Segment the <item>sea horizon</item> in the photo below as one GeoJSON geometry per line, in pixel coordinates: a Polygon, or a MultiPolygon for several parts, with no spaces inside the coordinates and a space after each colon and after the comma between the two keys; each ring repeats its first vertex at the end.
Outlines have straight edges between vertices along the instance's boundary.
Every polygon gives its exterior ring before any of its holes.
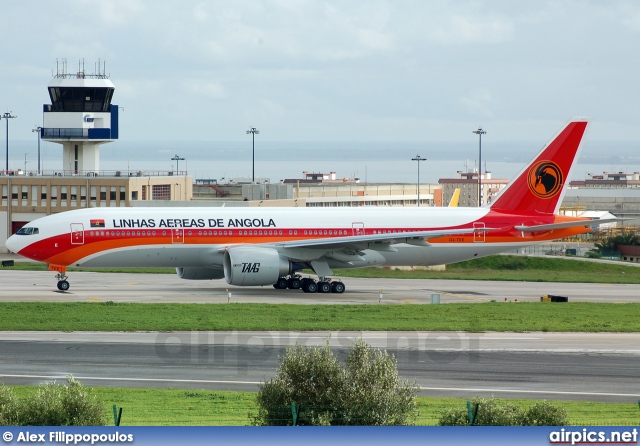
{"type": "MultiPolygon", "coordinates": [[[[419,155],[427,160],[420,163],[420,182],[436,184],[440,178],[458,178],[459,172],[477,169],[478,146],[467,142],[365,142],[353,141],[331,142],[291,142],[255,141],[255,178],[269,178],[273,184],[286,179],[304,178],[303,172],[324,173],[336,172],[336,178],[359,178],[362,183],[417,183],[418,165],[411,159],[419,155]]],[[[244,141],[117,141],[100,145],[100,171],[137,171],[170,172],[176,170],[175,154],[180,157],[178,169],[186,172],[195,179],[211,179],[252,178],[252,145],[244,141]]],[[[605,172],[640,172],[640,143],[627,141],[617,142],[589,141],[584,143],[581,155],[571,174],[570,181],[585,179],[588,174],[601,174],[605,172]]],[[[483,143],[482,154],[483,171],[490,171],[493,178],[513,179],[544,145],[520,142],[483,143]]],[[[25,169],[29,172],[37,170],[37,141],[9,140],[9,170],[25,169]]],[[[41,171],[62,170],[62,144],[41,140],[41,171]]]]}

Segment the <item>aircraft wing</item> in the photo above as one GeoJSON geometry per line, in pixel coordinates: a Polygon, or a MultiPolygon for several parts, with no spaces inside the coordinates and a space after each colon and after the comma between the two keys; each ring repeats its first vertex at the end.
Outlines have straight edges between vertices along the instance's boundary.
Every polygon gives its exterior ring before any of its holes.
{"type": "Polygon", "coordinates": [[[529,226],[524,225],[516,226],[514,229],[525,232],[543,232],[556,229],[585,226],[596,226],[601,224],[629,220],[628,218],[611,218],[607,219],[598,219],[568,222],[548,224],[529,226]]]}
{"type": "Polygon", "coordinates": [[[289,242],[277,243],[276,246],[284,248],[314,248],[337,249],[348,247],[360,247],[365,250],[370,244],[385,244],[389,245],[403,243],[412,244],[420,246],[427,246],[428,244],[425,239],[440,237],[450,235],[468,234],[477,231],[481,231],[490,230],[490,228],[464,228],[466,229],[442,230],[437,230],[393,233],[340,237],[293,241],[289,242]]]}

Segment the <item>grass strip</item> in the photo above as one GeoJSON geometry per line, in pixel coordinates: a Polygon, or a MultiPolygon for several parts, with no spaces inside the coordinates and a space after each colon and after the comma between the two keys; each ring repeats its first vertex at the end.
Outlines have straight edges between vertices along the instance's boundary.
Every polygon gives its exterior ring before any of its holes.
{"type": "Polygon", "coordinates": [[[9,331],[37,330],[42,331],[306,331],[333,330],[366,331],[466,331],[473,332],[496,331],[522,332],[537,331],[568,332],[640,332],[640,304],[579,303],[497,302],[466,304],[426,305],[389,305],[381,304],[357,305],[292,305],[235,303],[227,304],[161,304],[118,303],[108,302],[59,303],[51,302],[0,302],[0,330],[9,331]]]}
{"type": "MultiPolygon", "coordinates": [[[[241,426],[249,424],[248,414],[256,412],[255,392],[212,391],[204,390],[94,387],[90,390],[105,404],[105,408],[111,415],[113,404],[123,408],[121,426],[175,426],[179,425],[202,426],[241,426]]],[[[575,425],[596,426],[619,425],[626,426],[638,424],[639,415],[637,403],[612,403],[552,401],[567,410],[570,424],[575,425]]],[[[436,426],[441,415],[445,410],[465,408],[467,399],[419,397],[417,401],[420,414],[416,425],[436,426]]],[[[13,386],[17,395],[23,397],[35,391],[37,386],[13,386]]],[[[528,407],[536,403],[536,400],[502,400],[521,407],[528,407]]]]}

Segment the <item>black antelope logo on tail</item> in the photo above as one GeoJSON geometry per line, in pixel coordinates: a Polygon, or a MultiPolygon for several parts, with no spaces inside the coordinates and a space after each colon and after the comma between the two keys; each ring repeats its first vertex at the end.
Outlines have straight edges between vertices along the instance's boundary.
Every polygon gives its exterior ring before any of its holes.
{"type": "Polygon", "coordinates": [[[555,163],[551,161],[541,161],[534,164],[529,171],[528,178],[528,182],[529,188],[533,194],[539,198],[547,199],[553,197],[559,193],[562,188],[563,182],[563,175],[559,166],[555,163]]]}

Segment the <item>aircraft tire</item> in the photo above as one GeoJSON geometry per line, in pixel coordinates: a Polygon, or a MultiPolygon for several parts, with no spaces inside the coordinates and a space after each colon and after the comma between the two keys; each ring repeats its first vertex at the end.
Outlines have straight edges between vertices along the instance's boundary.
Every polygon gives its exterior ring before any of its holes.
{"type": "Polygon", "coordinates": [[[60,281],[58,281],[57,286],[58,289],[62,291],[67,291],[70,287],[70,285],[68,281],[64,280],[60,281]]]}
{"type": "Polygon", "coordinates": [[[287,280],[287,285],[289,289],[300,289],[302,285],[301,280],[297,277],[292,277],[287,280]]]}
{"type": "Polygon", "coordinates": [[[313,280],[309,280],[308,279],[302,288],[304,292],[311,293],[316,293],[318,289],[318,284],[313,280]]]}
{"type": "Polygon", "coordinates": [[[331,285],[330,283],[325,281],[320,281],[322,282],[318,282],[317,287],[318,287],[317,290],[318,293],[330,293],[331,291],[331,285]]]}
{"type": "Polygon", "coordinates": [[[273,286],[274,288],[279,289],[287,289],[288,287],[288,282],[286,278],[281,276],[273,286]]]}
{"type": "Polygon", "coordinates": [[[344,293],[346,288],[344,284],[341,282],[333,282],[331,285],[331,292],[334,293],[340,294],[344,293]]]}

